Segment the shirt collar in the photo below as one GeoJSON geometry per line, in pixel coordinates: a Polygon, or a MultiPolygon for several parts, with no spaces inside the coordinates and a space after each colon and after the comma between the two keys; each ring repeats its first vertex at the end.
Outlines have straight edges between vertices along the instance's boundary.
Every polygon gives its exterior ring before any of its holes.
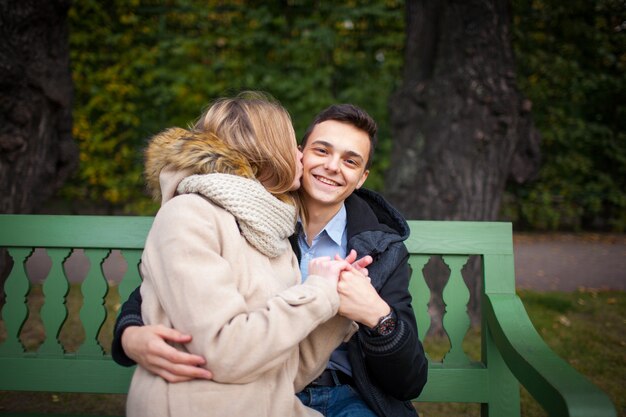
{"type": "MultiPolygon", "coordinates": [[[[347,212],[344,204],[342,204],[339,211],[333,217],[313,240],[314,240],[325,231],[334,243],[340,246],[342,245],[342,239],[345,229],[347,225],[347,212]]],[[[298,226],[297,230],[304,236],[305,235],[304,230],[302,227],[301,219],[298,219],[298,226]]]]}
{"type": "Polygon", "coordinates": [[[342,245],[342,237],[344,233],[346,227],[347,221],[347,216],[345,206],[343,203],[341,207],[338,212],[327,224],[323,229],[334,242],[338,245],[342,245]]]}

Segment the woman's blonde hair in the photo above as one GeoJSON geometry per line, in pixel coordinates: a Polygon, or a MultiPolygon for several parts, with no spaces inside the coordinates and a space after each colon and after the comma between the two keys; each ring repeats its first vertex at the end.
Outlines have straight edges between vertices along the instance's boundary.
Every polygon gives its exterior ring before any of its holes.
{"type": "Polygon", "coordinates": [[[211,133],[244,156],[249,162],[257,178],[269,192],[284,200],[288,192],[292,185],[297,171],[295,157],[297,150],[297,142],[290,115],[278,102],[266,93],[254,91],[245,91],[233,97],[218,99],[206,110],[193,127],[194,130],[211,133]]]}

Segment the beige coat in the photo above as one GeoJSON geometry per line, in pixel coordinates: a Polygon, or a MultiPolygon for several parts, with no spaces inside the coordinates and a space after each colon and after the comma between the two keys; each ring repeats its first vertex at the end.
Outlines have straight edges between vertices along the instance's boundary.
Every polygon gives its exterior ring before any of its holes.
{"type": "Polygon", "coordinates": [[[254,417],[320,416],[317,412],[302,405],[294,394],[323,371],[333,349],[353,335],[355,324],[336,315],[339,302],[334,283],[322,277],[311,276],[301,285],[298,263],[289,246],[281,255],[271,258],[258,251],[242,236],[234,216],[198,193],[174,196],[175,185],[189,172],[164,170],[160,171],[164,204],[156,216],[142,256],[141,271],[144,280],[141,287],[143,317],[146,324],[161,324],[193,335],[192,343],[177,348],[204,356],[214,376],[214,381],[201,380],[172,384],[138,367],[132,379],[127,405],[127,416],[176,416],[187,417],[208,416],[254,417]]]}

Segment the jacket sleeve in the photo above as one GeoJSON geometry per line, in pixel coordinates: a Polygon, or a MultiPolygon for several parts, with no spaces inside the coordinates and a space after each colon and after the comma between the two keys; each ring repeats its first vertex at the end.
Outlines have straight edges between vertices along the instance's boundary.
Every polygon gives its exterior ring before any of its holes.
{"type": "Polygon", "coordinates": [[[418,332],[414,314],[411,304],[411,297],[408,287],[410,276],[410,268],[408,264],[408,252],[403,244],[397,244],[392,254],[387,254],[393,258],[385,260],[385,265],[397,265],[379,290],[379,294],[390,306],[395,311],[397,318],[396,330],[387,336],[369,335],[365,330],[360,330],[359,334],[366,367],[371,379],[381,390],[398,399],[404,401],[416,398],[421,392],[427,380],[428,363],[421,343],[418,337],[418,332]]]}
{"type": "Polygon", "coordinates": [[[144,325],[141,313],[141,306],[142,300],[140,291],[140,287],[137,287],[130,295],[127,301],[122,306],[116,321],[114,331],[112,346],[112,357],[117,364],[124,366],[131,366],[136,364],[132,359],[127,356],[122,347],[121,338],[123,331],[130,326],[142,326],[144,325]]]}
{"type": "MultiPolygon", "coordinates": [[[[225,239],[232,239],[232,228],[240,240],[236,226],[226,230],[218,208],[195,195],[184,195],[175,198],[161,208],[156,217],[146,243],[141,265],[144,279],[141,286],[143,301],[142,311],[146,324],[150,324],[146,312],[153,311],[158,316],[165,313],[167,320],[162,322],[194,337],[185,347],[190,352],[203,356],[216,381],[227,383],[245,383],[274,368],[281,367],[298,346],[316,327],[336,314],[340,302],[334,282],[318,276],[309,276],[305,283],[292,286],[268,298],[264,306],[250,310],[238,287],[237,274],[242,272],[222,256],[225,239]]],[[[298,267],[294,262],[294,274],[298,267]]]]}

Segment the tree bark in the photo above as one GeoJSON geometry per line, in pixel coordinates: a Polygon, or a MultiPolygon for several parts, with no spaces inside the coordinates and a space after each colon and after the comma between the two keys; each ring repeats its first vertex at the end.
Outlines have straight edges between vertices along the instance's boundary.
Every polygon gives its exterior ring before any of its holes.
{"type": "Polygon", "coordinates": [[[76,166],[78,161],[78,149],[72,139],[71,128],[72,124],[71,111],[73,90],[70,70],[67,14],[70,6],[70,0],[9,0],[0,2],[0,213],[32,213],[60,187],[76,166]]]}
{"type": "MultiPolygon", "coordinates": [[[[535,175],[539,167],[539,136],[530,117],[531,103],[520,94],[515,84],[515,66],[510,37],[511,14],[508,0],[448,0],[406,0],[406,40],[403,85],[389,98],[391,125],[394,141],[391,158],[393,163],[386,177],[385,194],[408,218],[436,220],[497,220],[507,178],[522,182],[535,175]]],[[[468,308],[473,322],[477,323],[480,312],[476,298],[481,286],[473,278],[468,280],[472,299],[468,308]]],[[[446,282],[443,274],[436,282],[446,282]]]]}

